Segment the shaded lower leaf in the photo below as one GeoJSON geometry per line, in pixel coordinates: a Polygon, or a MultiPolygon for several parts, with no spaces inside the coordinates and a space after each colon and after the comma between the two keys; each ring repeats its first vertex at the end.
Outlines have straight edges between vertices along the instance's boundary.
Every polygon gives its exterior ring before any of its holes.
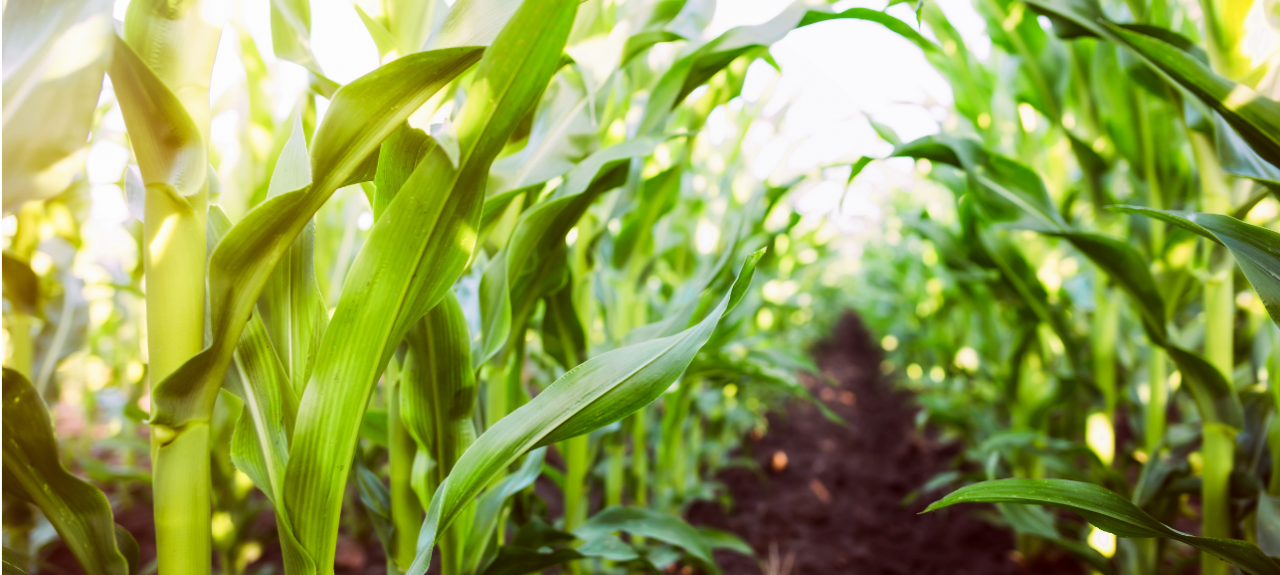
{"type": "Polygon", "coordinates": [[[1208,552],[1254,575],[1280,575],[1280,566],[1252,544],[1244,541],[1193,536],[1174,529],[1158,521],[1124,498],[1105,488],[1089,483],[1057,479],[1002,479],[969,485],[953,492],[926,508],[927,512],[960,503],[992,503],[1039,504],[1074,511],[1101,530],[1126,538],[1147,538],[1158,537],[1172,539],[1208,552]]]}
{"type": "MultiPolygon", "coordinates": [[[[5,474],[4,488],[6,493],[17,495],[37,506],[53,526],[86,573],[93,575],[129,575],[137,572],[137,545],[127,533],[114,524],[110,503],[100,490],[68,472],[59,459],[57,442],[48,408],[30,383],[17,371],[5,368],[3,374],[3,467],[5,474]]],[[[5,567],[7,572],[9,562],[6,556],[5,567]]]]}
{"type": "Polygon", "coordinates": [[[545,569],[584,557],[582,553],[572,549],[557,549],[544,551],[539,549],[532,549],[524,547],[502,546],[499,550],[496,558],[482,574],[487,575],[520,575],[539,572],[545,569]]]}
{"type": "Polygon", "coordinates": [[[3,575],[28,575],[18,560],[15,554],[7,548],[3,548],[3,575]]]}
{"type": "Polygon", "coordinates": [[[711,552],[711,546],[698,530],[691,526],[681,518],[645,508],[616,506],[603,509],[574,530],[574,535],[581,539],[591,540],[620,531],[625,531],[633,535],[662,541],[682,548],[701,563],[703,567],[713,573],[720,573],[711,552]]]}

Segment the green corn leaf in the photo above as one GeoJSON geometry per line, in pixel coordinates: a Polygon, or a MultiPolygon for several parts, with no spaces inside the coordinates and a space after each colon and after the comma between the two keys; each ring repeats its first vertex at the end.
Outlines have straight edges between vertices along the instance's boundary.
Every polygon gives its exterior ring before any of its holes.
{"type": "Polygon", "coordinates": [[[508,545],[500,548],[495,560],[484,570],[483,575],[521,575],[541,572],[554,566],[585,557],[581,552],[571,549],[552,549],[544,552],[543,550],[508,545]]]}
{"type": "Polygon", "coordinates": [[[3,575],[27,575],[27,573],[14,553],[7,548],[3,548],[3,569],[2,571],[3,575]]]}
{"type": "Polygon", "coordinates": [[[142,61],[128,44],[115,37],[115,53],[109,71],[143,180],[148,190],[155,190],[171,196],[181,205],[187,203],[185,199],[198,193],[205,186],[208,166],[204,138],[180,101],[163,81],[142,61]]]}
{"type": "MultiPolygon", "coordinates": [[[[988,152],[975,141],[941,136],[928,136],[898,147],[894,155],[928,159],[965,170],[969,189],[981,214],[987,219],[1065,239],[1114,279],[1136,304],[1148,334],[1154,343],[1166,349],[1184,375],[1205,421],[1221,422],[1236,428],[1243,427],[1243,407],[1226,378],[1199,355],[1176,346],[1169,340],[1165,307],[1148,266],[1131,246],[1115,239],[1074,229],[1063,221],[1039,177],[1029,168],[1013,160],[988,152]]],[[[1037,290],[1028,289],[1039,284],[1029,280],[1021,287],[1019,278],[1034,276],[1009,267],[1017,259],[1016,250],[995,250],[989,246],[987,252],[1041,318],[1051,324],[1065,343],[1075,340],[1058,313],[1051,312],[1037,290]]]]}
{"type": "Polygon", "coordinates": [[[1224,172],[1249,178],[1264,184],[1270,188],[1273,194],[1280,191],[1280,167],[1265,160],[1254,151],[1226,121],[1221,115],[1213,111],[1215,142],[1215,147],[1224,172]]]}
{"type": "MultiPolygon", "coordinates": [[[[382,369],[411,326],[444,297],[463,270],[474,249],[488,169],[517,126],[533,106],[556,69],[578,5],[572,0],[523,4],[513,21],[485,52],[457,121],[461,157],[456,168],[439,146],[433,146],[371,229],[370,236],[350,270],[334,315],[322,341],[312,375],[303,396],[287,473],[285,506],[303,544],[321,566],[332,563],[347,467],[355,447],[362,413],[382,369]]],[[[313,165],[323,149],[318,143],[313,154],[313,165]]],[[[402,115],[390,127],[405,121],[402,115]]]]}
{"type": "Polygon", "coordinates": [[[1164,525],[1124,498],[1102,487],[1088,483],[1056,479],[1005,479],[978,483],[961,488],[929,506],[927,512],[960,503],[993,503],[1038,504],[1074,511],[1101,530],[1126,538],[1144,538],[1161,537],[1175,540],[1208,552],[1254,575],[1269,575],[1280,574],[1280,566],[1253,545],[1244,541],[1191,536],[1164,525]]]}
{"type": "Polygon", "coordinates": [[[1274,165],[1280,166],[1280,104],[1262,95],[1245,85],[1236,83],[1217,75],[1203,62],[1175,46],[1152,36],[1108,23],[1107,28],[1124,44],[1141,55],[1160,72],[1219,113],[1261,158],[1274,165]]]}
{"type": "Polygon", "coordinates": [[[229,231],[210,258],[208,284],[211,315],[208,321],[213,333],[212,343],[153,389],[153,423],[175,427],[207,418],[240,335],[274,269],[314,214],[336,189],[369,176],[361,169],[382,141],[426,100],[480,58],[480,49],[466,48],[414,54],[401,58],[351,83],[335,94],[330,108],[314,137],[311,158],[313,184],[305,189],[283,193],[258,206],[229,231]]]}
{"type": "Polygon", "coordinates": [[[615,239],[612,260],[614,267],[620,268],[630,259],[632,254],[645,240],[649,239],[653,229],[658,220],[674,208],[680,196],[682,168],[674,167],[645,181],[633,209],[624,217],[622,228],[615,239]]]}
{"type": "Polygon", "coordinates": [[[751,546],[734,533],[704,526],[697,526],[696,528],[709,547],[714,550],[726,550],[753,557],[755,553],[751,546]]]}
{"type": "MultiPolygon", "coordinates": [[[[286,370],[294,392],[299,395],[303,392],[312,367],[320,340],[328,322],[327,309],[322,298],[314,266],[314,221],[310,221],[303,229],[285,253],[262,291],[257,308],[274,348],[286,370]]],[[[292,132],[275,166],[268,189],[268,199],[309,186],[311,182],[311,169],[300,114],[295,116],[292,132]]]]}
{"type": "Polygon", "coordinates": [[[138,548],[132,537],[114,523],[111,506],[104,494],[95,487],[69,473],[60,460],[52,421],[47,407],[33,386],[17,371],[5,368],[3,374],[3,450],[4,488],[6,495],[15,495],[36,505],[53,526],[86,573],[93,575],[129,575],[138,572],[138,548]]]}
{"type": "MultiPolygon", "coordinates": [[[[659,144],[667,139],[663,137],[641,137],[611,146],[593,154],[570,171],[563,184],[549,200],[542,202],[523,213],[506,247],[497,254],[484,273],[481,285],[482,330],[479,351],[473,358],[475,365],[483,364],[501,350],[511,332],[515,281],[527,270],[545,271],[548,266],[539,265],[538,261],[563,244],[566,235],[600,194],[619,185],[616,172],[625,171],[627,159],[649,156],[659,144]]],[[[519,287],[535,298],[540,295],[529,290],[530,285],[541,282],[526,282],[519,287]]]]}
{"type": "Polygon", "coordinates": [[[422,575],[430,563],[432,549],[440,529],[447,526],[476,495],[508,466],[528,451],[586,433],[622,419],[659,397],[684,370],[715,330],[721,318],[739,304],[747,290],[757,262],[764,253],[761,249],[747,258],[736,281],[722,300],[704,319],[678,334],[617,349],[597,356],[571,370],[526,404],[488,429],[463,456],[433,497],[418,542],[418,556],[409,570],[410,575],[422,575]]]}
{"type": "Polygon", "coordinates": [[[710,573],[720,573],[714,561],[711,546],[699,531],[677,516],[669,515],[645,508],[616,506],[603,509],[572,532],[580,539],[591,540],[620,531],[625,531],[633,535],[659,540],[684,549],[693,557],[710,573]]]}
{"type": "MultiPolygon", "coordinates": [[[[288,457],[289,443],[295,424],[298,400],[287,373],[277,354],[261,314],[253,314],[234,352],[232,363],[226,374],[224,388],[242,400],[243,408],[232,432],[230,454],[233,464],[250,478],[276,509],[280,509],[280,498],[288,457]]],[[[286,513],[276,513],[275,517],[285,563],[292,572],[309,572],[314,570],[314,563],[298,543],[286,513]]],[[[210,246],[209,253],[231,228],[231,223],[219,206],[209,206],[206,239],[210,246]]]]}
{"type": "Polygon", "coordinates": [[[3,24],[4,77],[3,82],[3,210],[7,215],[26,201],[43,199],[63,191],[83,168],[86,145],[102,85],[103,74],[112,58],[114,37],[111,14],[112,2],[105,0],[77,0],[62,2],[21,2],[4,5],[3,24]]]}
{"type": "MultiPolygon", "coordinates": [[[[1198,99],[1218,112],[1260,159],[1274,166],[1280,166],[1280,105],[1247,87],[1217,75],[1210,68],[1203,50],[1173,32],[1152,26],[1115,24],[1106,18],[1097,0],[1027,0],[1028,5],[1059,23],[1123,45],[1137,53],[1169,81],[1184,88],[1198,99]]],[[[1218,146],[1220,150],[1225,146],[1220,133],[1218,146]]]]}
{"type": "Polygon", "coordinates": [[[436,464],[436,485],[448,474],[454,463],[474,440],[476,433],[472,417],[477,391],[470,358],[470,336],[462,308],[454,293],[450,292],[409,330],[406,339],[408,346],[407,362],[400,387],[401,418],[416,442],[425,449],[436,464]]]}
{"type": "MultiPolygon", "coordinates": [[[[587,348],[586,332],[573,301],[573,279],[567,261],[556,264],[558,268],[565,270],[561,288],[543,298],[545,305],[542,326],[542,340],[544,352],[556,359],[566,370],[584,361],[587,348]]],[[[560,252],[567,254],[566,249],[560,252]]]]}
{"type": "Polygon", "coordinates": [[[1110,206],[1110,210],[1122,213],[1138,214],[1158,219],[1181,227],[1227,247],[1263,302],[1274,323],[1280,326],[1280,234],[1265,228],[1248,224],[1230,216],[1182,211],[1163,211],[1135,206],[1110,206]]]}
{"type": "Polygon", "coordinates": [[[964,170],[968,179],[968,190],[973,194],[980,214],[986,219],[997,222],[1012,222],[1019,227],[1041,230],[1046,229],[1054,230],[1063,228],[1065,224],[1038,175],[1033,170],[1009,158],[988,152],[982,145],[972,140],[945,136],[926,136],[897,147],[892,155],[933,161],[950,165],[964,170]]]}

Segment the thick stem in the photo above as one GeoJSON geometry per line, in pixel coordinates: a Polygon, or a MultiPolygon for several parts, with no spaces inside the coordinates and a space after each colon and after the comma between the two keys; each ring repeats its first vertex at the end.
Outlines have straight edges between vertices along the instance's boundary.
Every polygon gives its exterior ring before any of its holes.
{"type": "MultiPolygon", "coordinates": [[[[207,187],[203,186],[197,194],[182,201],[159,189],[148,188],[145,198],[144,256],[147,342],[151,385],[157,384],[203,348],[205,293],[207,187]]],[[[207,419],[178,430],[157,426],[152,429],[152,456],[158,575],[205,575],[211,572],[210,475],[209,429],[207,419]]],[[[172,90],[207,141],[209,132],[210,112],[208,87],[222,24],[209,21],[212,12],[200,1],[134,0],[127,9],[124,37],[141,59],[172,90]]]]}
{"type": "Polygon", "coordinates": [[[586,480],[590,465],[588,435],[584,434],[561,442],[559,447],[566,461],[566,471],[564,479],[564,495],[565,499],[564,526],[565,531],[571,532],[586,520],[588,508],[586,480]]]}
{"type": "Polygon", "coordinates": [[[397,568],[404,572],[415,558],[417,534],[423,520],[423,512],[412,486],[412,473],[417,446],[400,416],[400,382],[391,383],[388,395],[390,490],[392,521],[396,528],[393,559],[397,568]]]}
{"type": "Polygon", "coordinates": [[[1148,353],[1148,383],[1149,393],[1146,408],[1145,435],[1146,448],[1150,457],[1158,456],[1156,450],[1166,431],[1168,391],[1168,361],[1166,352],[1162,348],[1152,345],[1148,353]]]}
{"type": "Polygon", "coordinates": [[[649,464],[647,448],[647,407],[640,409],[630,416],[632,443],[632,473],[634,484],[633,504],[639,506],[648,506],[648,470],[649,464]]]}
{"type": "Polygon", "coordinates": [[[1272,469],[1267,492],[1273,496],[1280,496],[1280,327],[1271,325],[1263,327],[1268,331],[1271,352],[1268,363],[1268,386],[1275,404],[1277,414],[1272,417],[1268,433],[1268,438],[1271,455],[1272,469]]]}
{"type": "MultiPolygon", "coordinates": [[[[1235,306],[1230,255],[1220,249],[1214,254],[1214,246],[1207,246],[1208,276],[1204,283],[1205,358],[1221,372],[1228,383],[1232,381],[1234,364],[1233,349],[1233,333],[1235,306]]],[[[1209,423],[1204,426],[1202,453],[1204,464],[1202,483],[1202,535],[1209,537],[1231,538],[1229,477],[1234,463],[1234,430],[1224,425],[1209,423]]],[[[1202,189],[1202,210],[1211,213],[1227,213],[1231,208],[1229,182],[1219,163],[1211,137],[1192,130],[1188,132],[1199,173],[1202,189]]],[[[1227,564],[1207,553],[1201,553],[1201,575],[1226,575],[1228,568],[1227,564]]]]}
{"type": "MultiPolygon", "coordinates": [[[[1202,482],[1202,536],[1220,538],[1233,538],[1229,500],[1230,490],[1230,476],[1234,463],[1235,430],[1228,426],[1213,423],[1204,425],[1203,434],[1202,454],[1204,464],[1202,482]]],[[[1201,553],[1201,575],[1227,575],[1230,565],[1207,553],[1201,553]]]]}
{"type": "Polygon", "coordinates": [[[157,549],[157,569],[161,575],[184,574],[207,574],[211,572],[212,542],[210,530],[211,522],[209,428],[208,423],[195,423],[180,431],[175,438],[167,428],[153,428],[153,491],[157,549]]]}
{"type": "Polygon", "coordinates": [[[622,431],[609,434],[606,440],[606,448],[608,460],[608,464],[605,482],[605,506],[622,505],[625,479],[625,452],[622,431]]]}

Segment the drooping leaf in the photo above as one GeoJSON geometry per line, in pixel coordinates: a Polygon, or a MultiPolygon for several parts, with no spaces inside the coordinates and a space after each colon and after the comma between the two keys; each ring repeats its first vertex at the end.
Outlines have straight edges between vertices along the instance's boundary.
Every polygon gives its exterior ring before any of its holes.
{"type": "Polygon", "coordinates": [[[3,548],[3,575],[27,575],[27,573],[14,553],[7,548],[3,548]]]}
{"type": "Polygon", "coordinates": [[[1175,46],[1147,34],[1108,23],[1107,28],[1127,46],[1141,55],[1165,76],[1215,110],[1225,119],[1260,157],[1273,165],[1280,166],[1280,104],[1260,94],[1247,86],[1233,82],[1214,73],[1207,64],[1175,46]]]}
{"type": "Polygon", "coordinates": [[[128,533],[117,528],[113,520],[111,506],[104,494],[95,487],[69,473],[60,461],[58,446],[48,408],[32,385],[17,371],[5,368],[3,374],[3,466],[5,474],[4,488],[6,495],[15,495],[36,505],[54,527],[86,573],[93,575],[129,575],[137,572],[137,546],[128,533]]]}
{"type": "Polygon", "coordinates": [[[1002,479],[969,485],[953,492],[926,508],[927,512],[959,503],[979,502],[985,503],[1039,504],[1074,511],[1101,530],[1126,538],[1143,538],[1160,537],[1178,541],[1210,553],[1254,575],[1271,575],[1280,573],[1280,566],[1255,546],[1245,541],[1191,536],[1164,525],[1122,497],[1102,487],[1088,483],[1057,479],[1002,479]]]}
{"type": "Polygon", "coordinates": [[[711,546],[699,531],[678,517],[645,508],[616,506],[603,509],[574,530],[574,535],[583,540],[590,540],[619,531],[625,531],[633,535],[659,540],[682,548],[698,561],[709,573],[720,573],[711,554],[711,546]]]}
{"type": "Polygon", "coordinates": [[[767,22],[757,25],[735,27],[676,61],[665,73],[651,92],[637,134],[650,135],[660,131],[671,111],[690,94],[738,58],[766,48],[785,37],[791,30],[831,19],[859,19],[878,22],[927,50],[937,50],[935,46],[904,22],[881,12],[863,8],[853,8],[833,14],[828,8],[813,6],[798,0],[786,8],[777,16],[767,22]]]}
{"type": "Polygon", "coordinates": [[[433,498],[419,537],[418,556],[408,573],[420,575],[426,571],[439,529],[447,526],[472,499],[505,468],[528,451],[585,433],[622,419],[660,396],[685,369],[702,346],[712,335],[721,318],[740,302],[750,283],[756,263],[763,254],[762,249],[749,257],[729,292],[705,318],[678,334],[617,349],[597,356],[571,370],[526,404],[488,429],[461,458],[433,498]]]}
{"type": "Polygon", "coordinates": [[[1248,224],[1226,215],[1179,211],[1162,211],[1136,206],[1113,206],[1108,209],[1122,213],[1133,213],[1155,218],[1181,227],[1227,247],[1263,302],[1274,323],[1280,326],[1280,234],[1265,228],[1248,224]]]}

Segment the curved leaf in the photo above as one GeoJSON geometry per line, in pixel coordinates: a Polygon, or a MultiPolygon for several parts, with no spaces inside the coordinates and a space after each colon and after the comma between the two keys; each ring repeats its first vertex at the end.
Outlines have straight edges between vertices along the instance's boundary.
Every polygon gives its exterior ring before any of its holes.
{"type": "Polygon", "coordinates": [[[1158,521],[1126,499],[1102,487],[1088,483],[1057,479],[1005,479],[978,483],[961,488],[929,506],[924,513],[959,503],[993,503],[1038,504],[1074,511],[1098,528],[1121,537],[1132,538],[1162,537],[1178,541],[1210,553],[1254,575],[1280,575],[1280,566],[1252,544],[1244,541],[1192,536],[1176,530],[1158,521]]]}
{"type": "Polygon", "coordinates": [[[1135,206],[1109,206],[1109,210],[1152,217],[1181,227],[1227,247],[1263,302],[1274,323],[1280,326],[1280,234],[1265,228],[1251,225],[1226,215],[1179,211],[1164,211],[1135,206]]]}
{"type": "Polygon", "coordinates": [[[3,575],[28,575],[17,558],[16,555],[7,548],[3,548],[3,575]]]}
{"type": "Polygon", "coordinates": [[[3,368],[3,466],[5,473],[4,487],[6,494],[14,494],[35,504],[54,527],[86,573],[93,575],[127,575],[137,572],[137,547],[128,533],[118,529],[113,520],[112,509],[105,495],[95,487],[69,473],[60,461],[53,425],[48,409],[33,386],[17,371],[3,368]],[[122,549],[133,549],[132,562],[122,549]]]}
{"type": "Polygon", "coordinates": [[[582,540],[591,540],[620,531],[625,531],[635,536],[650,538],[665,542],[684,549],[697,560],[711,573],[716,574],[721,573],[713,560],[711,546],[699,531],[679,517],[665,514],[647,508],[614,506],[601,510],[572,532],[582,540]]]}
{"type": "Polygon", "coordinates": [[[1222,115],[1226,120],[1259,156],[1274,165],[1280,166],[1280,104],[1264,96],[1247,86],[1233,82],[1214,73],[1207,64],[1175,46],[1149,35],[1105,22],[1108,29],[1126,45],[1142,56],[1164,75],[1222,115]]]}

